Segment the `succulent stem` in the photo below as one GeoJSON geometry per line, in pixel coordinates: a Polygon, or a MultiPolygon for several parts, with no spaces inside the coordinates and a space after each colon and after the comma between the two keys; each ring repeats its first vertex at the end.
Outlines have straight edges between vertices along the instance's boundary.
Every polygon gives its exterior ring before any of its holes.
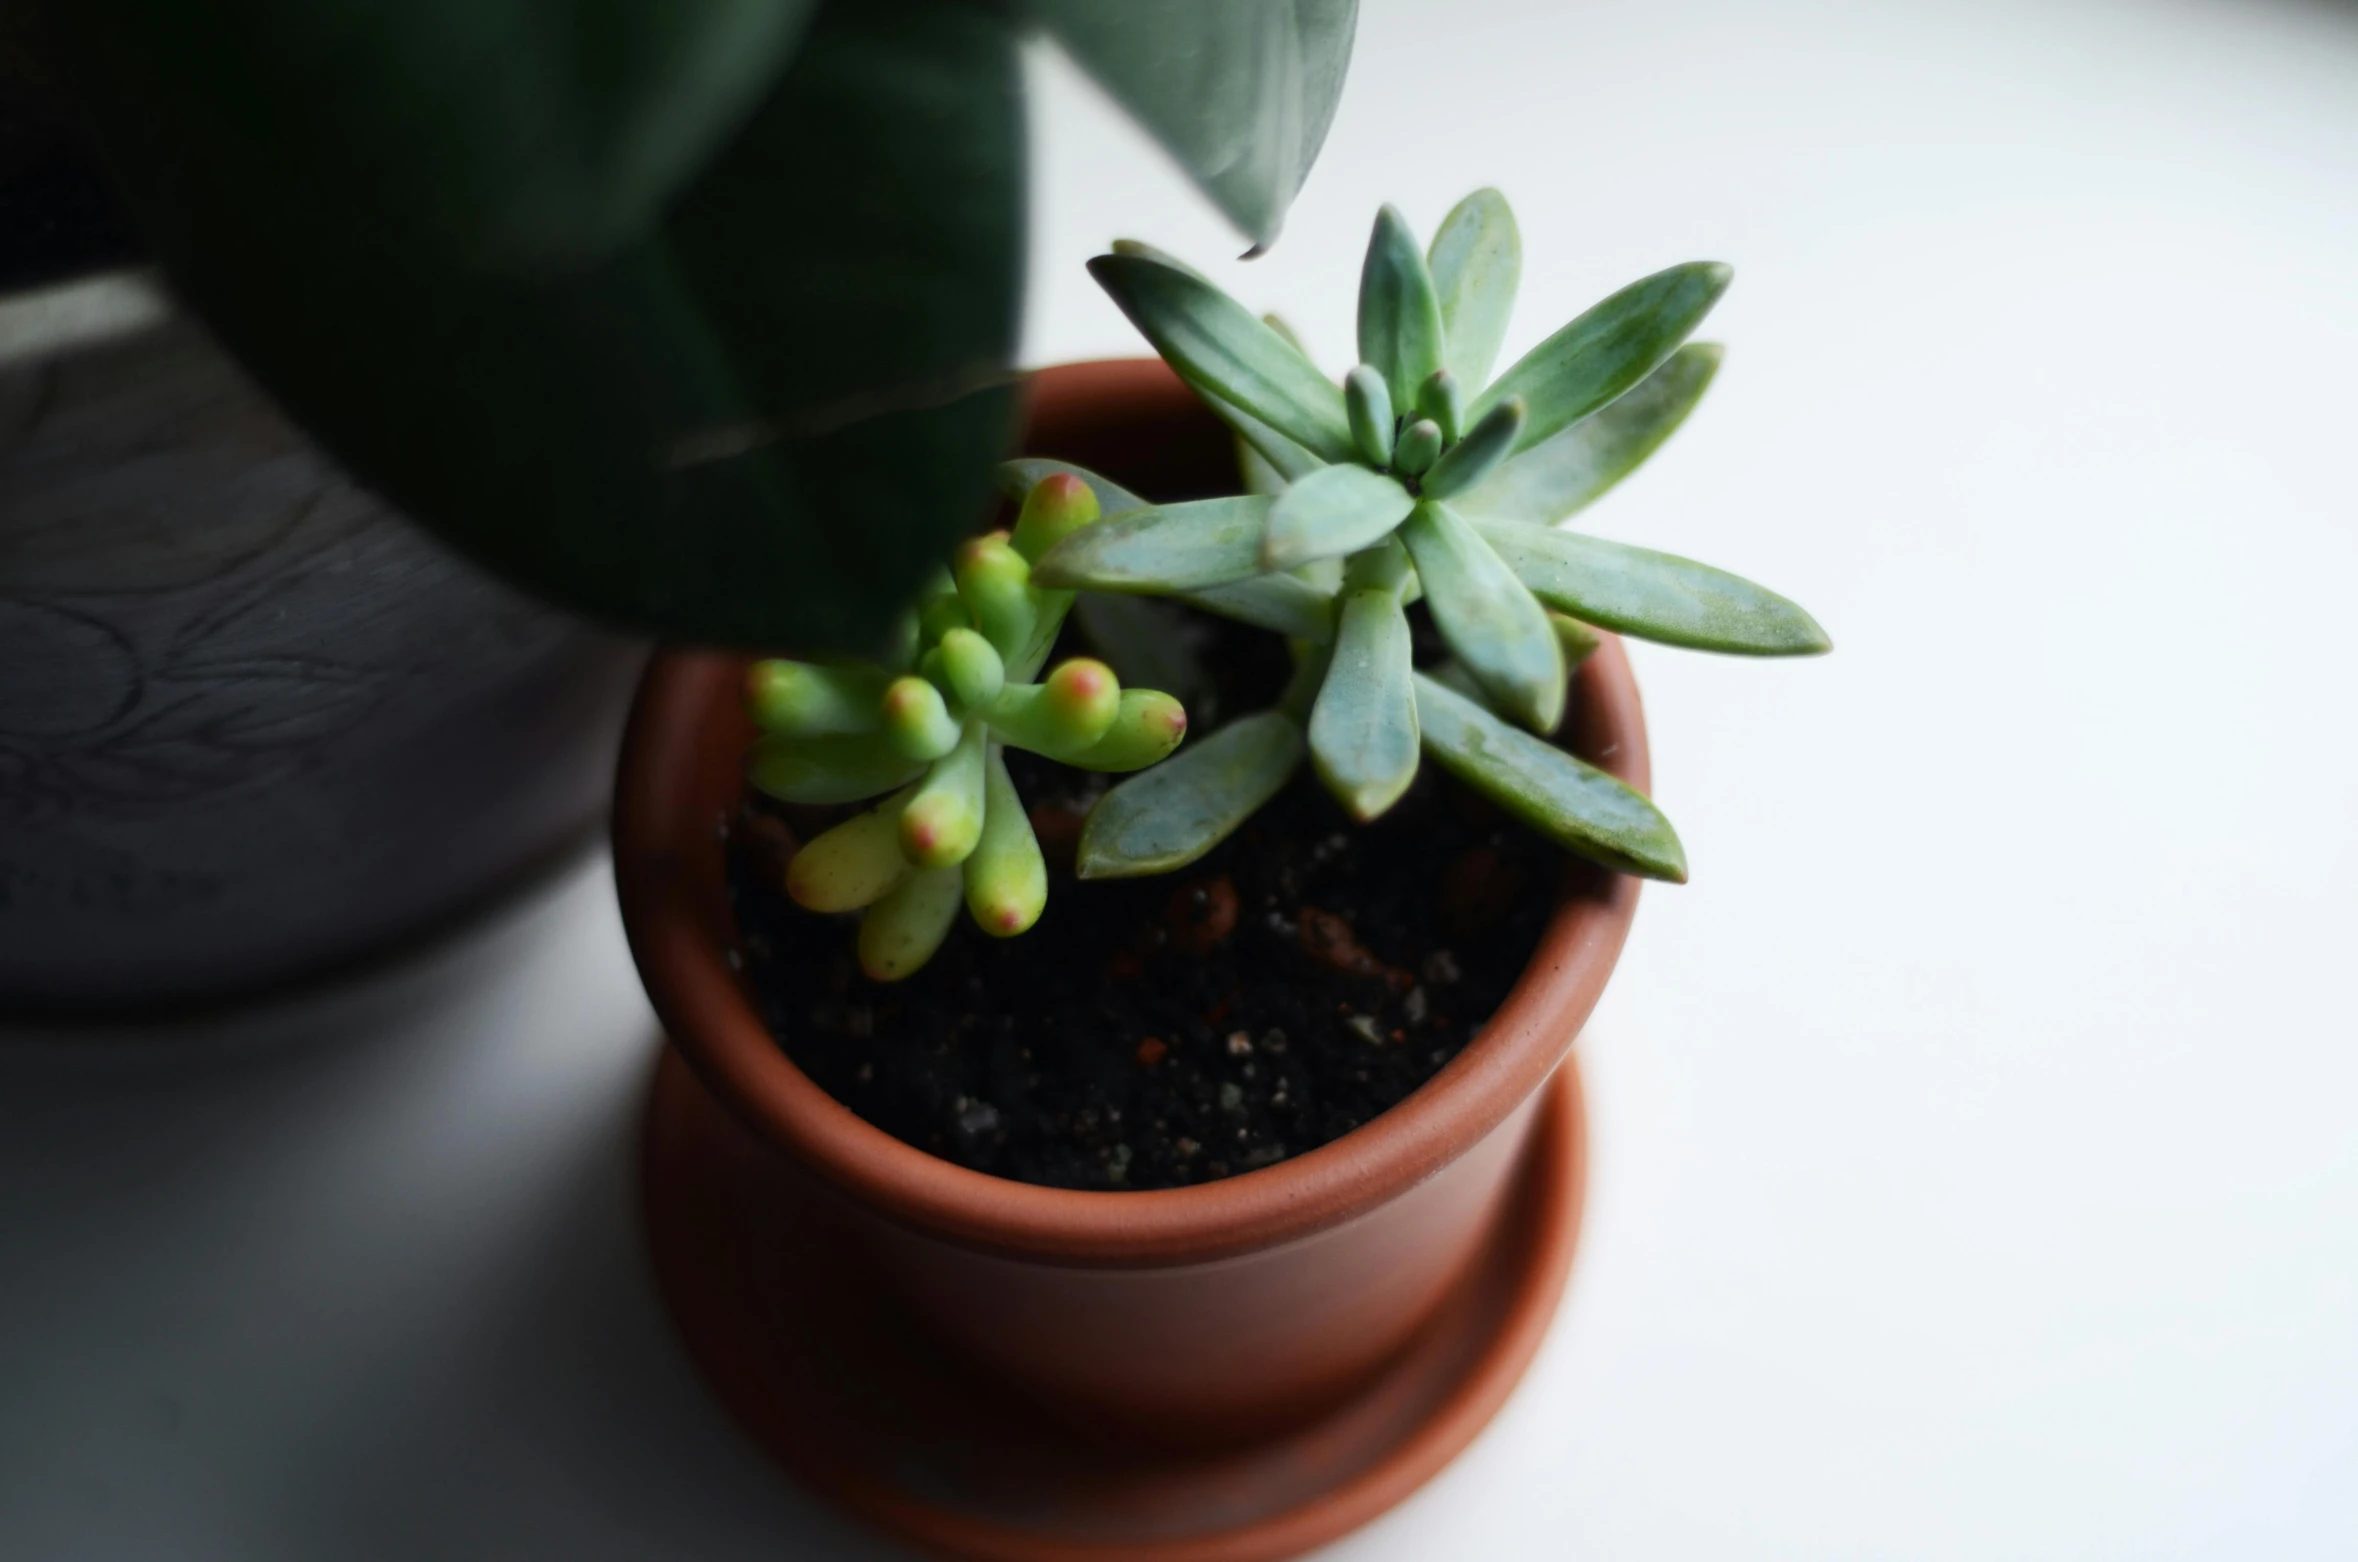
{"type": "Polygon", "coordinates": [[[1395,418],[1389,391],[1381,370],[1363,363],[1353,368],[1345,380],[1346,409],[1356,443],[1369,465],[1379,470],[1388,469],[1393,459],[1395,418]]]}

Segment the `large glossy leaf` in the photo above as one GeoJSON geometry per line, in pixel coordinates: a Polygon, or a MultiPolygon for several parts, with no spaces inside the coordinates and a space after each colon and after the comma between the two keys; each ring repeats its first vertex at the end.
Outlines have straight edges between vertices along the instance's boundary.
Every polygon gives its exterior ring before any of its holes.
{"type": "Polygon", "coordinates": [[[1270,570],[1289,569],[1309,561],[1348,554],[1368,546],[1389,534],[1417,503],[1397,479],[1355,463],[1326,467],[1292,483],[1270,506],[1258,556],[1258,568],[1270,570]]]}
{"type": "Polygon", "coordinates": [[[1672,555],[1583,535],[1512,523],[1477,523],[1476,528],[1498,556],[1543,602],[1582,621],[1671,645],[1736,654],[1771,656],[1819,654],[1832,648],[1830,640],[1806,611],[1785,598],[1725,571],[1672,555]]]}
{"type": "Polygon", "coordinates": [[[1723,354],[1719,345],[1690,343],[1677,351],[1641,383],[1590,416],[1510,459],[1475,487],[1452,498],[1452,506],[1470,518],[1552,525],[1574,516],[1639,466],[1681,425],[1716,375],[1723,354]]]}
{"type": "Polygon", "coordinates": [[[1033,571],[1033,580],[1046,587],[1165,594],[1242,580],[1260,572],[1262,539],[1274,501],[1266,496],[1243,495],[1125,511],[1074,532],[1049,549],[1033,571]]]}
{"type": "MultiPolygon", "coordinates": [[[[1395,563],[1393,580],[1375,579],[1376,571],[1356,566],[1340,598],[1339,625],[1332,656],[1311,715],[1308,733],[1313,761],[1323,783],[1357,820],[1371,820],[1389,809],[1415,779],[1419,727],[1412,678],[1411,633],[1400,600],[1396,575],[1405,565],[1395,563]]],[[[1399,554],[1398,545],[1387,545],[1386,554],[1399,554]]]]}
{"type": "Polygon", "coordinates": [[[1191,272],[1135,252],[1097,256],[1088,263],[1092,274],[1159,353],[1192,385],[1266,423],[1326,462],[1350,460],[1354,450],[1340,390],[1283,337],[1239,303],[1191,272]]]}
{"type": "Polygon", "coordinates": [[[137,72],[149,97],[135,108],[186,140],[175,152],[192,171],[225,157],[279,181],[289,202],[359,180],[385,230],[430,251],[496,268],[583,264],[645,234],[666,203],[758,105],[791,56],[816,0],[572,0],[559,6],[526,0],[219,0],[197,7],[152,0],[76,0],[53,8],[60,20],[85,24],[105,71],[137,72]]]}
{"type": "Polygon", "coordinates": [[[1508,323],[1519,283],[1521,256],[1520,230],[1502,193],[1487,187],[1468,196],[1449,213],[1434,237],[1428,261],[1437,293],[1445,337],[1445,364],[1472,391],[1484,385],[1494,364],[1508,323]]]}
{"type": "Polygon", "coordinates": [[[1200,858],[1279,791],[1298,766],[1306,748],[1300,728],[1281,712],[1267,711],[1241,718],[1107,793],[1092,810],[1081,833],[1076,867],[1080,878],[1115,878],[1167,872],[1200,858]]]}
{"type": "Polygon", "coordinates": [[[1365,254],[1357,302],[1357,341],[1360,361],[1382,372],[1394,408],[1403,413],[1417,406],[1419,389],[1443,364],[1443,319],[1432,276],[1404,216],[1389,203],[1379,209],[1365,254]]]}
{"type": "Polygon", "coordinates": [[[1473,672],[1494,706],[1536,731],[1551,732],[1561,719],[1566,690],[1566,667],[1562,650],[1544,608],[1467,523],[1440,503],[1421,501],[1400,533],[1424,586],[1426,604],[1451,651],[1473,672]]]}
{"type": "MultiPolygon", "coordinates": [[[[709,157],[653,207],[660,217],[588,257],[550,259],[553,244],[465,243],[416,213],[417,192],[445,178],[385,167],[392,150],[345,134],[319,97],[366,63],[337,47],[315,60],[316,35],[354,15],[409,16],[410,10],[350,0],[233,0],[193,7],[148,0],[76,0],[89,100],[138,223],[183,290],[278,397],[370,484],[479,558],[543,595],[608,618],[700,639],[833,647],[873,644],[894,610],[975,520],[1018,413],[1009,360],[1021,274],[1023,141],[1013,40],[1000,17],[957,0],[864,0],[824,5],[791,62],[709,157]]],[[[460,152],[523,156],[539,122],[500,126],[489,114],[509,97],[502,79],[394,53],[386,71],[420,73],[460,152]]],[[[484,3],[480,15],[558,16],[583,56],[619,81],[657,53],[579,30],[588,8],[484,3]]],[[[673,28],[673,8],[617,4],[640,31],[673,28]]],[[[759,63],[741,38],[730,69],[759,63]]],[[[500,49],[541,56],[527,34],[500,49]]]]}
{"type": "Polygon", "coordinates": [[[1420,673],[1413,678],[1423,746],[1446,769],[1568,849],[1623,872],[1683,883],[1688,875],[1683,850],[1668,820],[1642,795],[1609,774],[1497,718],[1477,702],[1420,673]]]}
{"type": "Polygon", "coordinates": [[[1023,0],[1086,69],[1164,145],[1229,218],[1259,245],[1272,242],[1323,141],[1341,90],[1352,42],[1358,0],[1030,0],[1023,0]]]}
{"type": "Polygon", "coordinates": [[[1733,273],[1720,263],[1696,262],[1670,268],[1624,288],[1572,321],[1524,356],[1476,399],[1467,416],[1475,420],[1512,395],[1524,397],[1529,412],[1519,448],[1528,449],[1604,406],[1646,378],[1679,347],[1723,293],[1733,273]]]}

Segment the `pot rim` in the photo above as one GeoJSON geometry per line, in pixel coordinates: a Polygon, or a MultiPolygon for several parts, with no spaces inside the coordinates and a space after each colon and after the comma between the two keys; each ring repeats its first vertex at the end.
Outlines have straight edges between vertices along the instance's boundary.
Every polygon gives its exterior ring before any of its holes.
{"type": "Polygon", "coordinates": [[[0,289],[0,369],[11,369],[141,335],[171,320],[178,311],[159,269],[149,264],[110,264],[14,289],[0,289]]]}
{"type": "MultiPolygon", "coordinates": [[[[712,723],[741,723],[742,654],[672,649],[650,664],[633,708],[623,747],[614,817],[614,864],[625,929],[644,984],[672,1042],[748,1129],[831,1186],[902,1225],[969,1247],[1022,1258],[1084,1266],[1140,1267],[1202,1262],[1290,1243],[1353,1220],[1437,1173],[1505,1120],[1551,1076],[1604,988],[1634,917],[1640,881],[1574,860],[1537,949],[1496,1014],[1468,1046],[1404,1101],[1343,1137],[1284,1161],[1209,1183],[1163,1190],[1099,1191],[1039,1187],[962,1167],[900,1141],[847,1109],[806,1076],[774,1040],[726,958],[735,930],[725,885],[723,826],[710,810],[715,762],[737,774],[736,747],[712,742],[712,723]]],[[[1577,667],[1574,750],[1642,792],[1651,780],[1641,701],[1619,638],[1601,633],[1599,647],[1577,667]]]]}

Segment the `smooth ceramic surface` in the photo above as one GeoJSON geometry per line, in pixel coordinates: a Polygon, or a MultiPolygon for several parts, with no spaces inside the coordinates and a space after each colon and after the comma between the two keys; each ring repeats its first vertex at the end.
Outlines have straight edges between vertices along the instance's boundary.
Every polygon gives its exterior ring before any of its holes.
{"type": "Polygon", "coordinates": [[[644,648],[539,607],[453,554],[355,484],[280,415],[230,358],[140,272],[117,272],[0,297],[0,1013],[152,1011],[227,1000],[336,966],[432,926],[578,845],[603,816],[623,712],[644,648]]]}

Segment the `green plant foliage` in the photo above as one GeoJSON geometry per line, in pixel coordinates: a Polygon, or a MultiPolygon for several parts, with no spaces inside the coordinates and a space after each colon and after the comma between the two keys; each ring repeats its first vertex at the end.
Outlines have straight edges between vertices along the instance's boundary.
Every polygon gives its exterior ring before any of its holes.
{"type": "Polygon", "coordinates": [[[1516,521],[1555,526],[1571,518],[1633,471],[1681,425],[1715,377],[1723,352],[1716,344],[1688,343],[1631,390],[1587,418],[1522,451],[1467,491],[1447,496],[1470,519],[1516,521]]]}
{"type": "Polygon", "coordinates": [[[1521,247],[1519,228],[1502,193],[1488,188],[1471,193],[1450,212],[1436,232],[1428,259],[1439,302],[1446,339],[1445,362],[1463,383],[1479,386],[1487,382],[1504,337],[1520,279],[1521,247]]]}
{"type": "Polygon", "coordinates": [[[1254,419],[1290,444],[1292,466],[1270,461],[1211,549],[1200,541],[1213,501],[1155,507],[1090,474],[1035,461],[1010,466],[1018,484],[1058,470],[1085,481],[1119,522],[1053,549],[1045,574],[1058,583],[1161,595],[1289,636],[1297,659],[1296,686],[1228,747],[1216,736],[1155,773],[1111,790],[1098,806],[1093,874],[1148,872],[1194,859],[1248,816],[1299,762],[1283,734],[1300,734],[1322,783],[1358,818],[1379,816],[1408,788],[1424,752],[1570,849],[1627,872],[1683,880],[1684,858],[1666,820],[1632,789],[1544,740],[1561,722],[1571,669],[1597,646],[1596,625],[1683,646],[1755,655],[1809,654],[1829,648],[1824,632],[1792,602],[1726,573],[1663,554],[1550,529],[1622,479],[1686,418],[1719,366],[1718,347],[1682,344],[1728,284],[1724,265],[1678,265],[1621,290],[1552,335],[1488,386],[1521,269],[1520,236],[1503,196],[1486,189],[1459,203],[1426,253],[1392,207],[1378,214],[1363,268],[1358,320],[1361,358],[1338,393],[1295,346],[1178,261],[1133,242],[1091,264],[1100,281],[1184,378],[1251,443],[1254,419]],[[1413,671],[1408,607],[1422,600],[1453,659],[1427,675],[1413,671]],[[1259,517],[1258,574],[1214,580],[1244,565],[1243,517],[1259,517]]]}
{"type": "Polygon", "coordinates": [[[1677,349],[1717,301],[1733,276],[1729,266],[1699,262],[1673,267],[1624,288],[1559,330],[1510,368],[1475,401],[1470,414],[1477,418],[1510,397],[1521,397],[1528,409],[1520,446],[1527,449],[1598,410],[1646,378],[1677,349]]]}
{"type": "Polygon", "coordinates": [[[1666,644],[1731,654],[1773,656],[1821,654],[1831,648],[1831,641],[1807,612],[1785,598],[1724,571],[1664,553],[1553,529],[1493,523],[1477,527],[1482,537],[1531,592],[1551,606],[1588,623],[1666,644]]]}
{"type": "Polygon", "coordinates": [[[1057,35],[1258,241],[1271,237],[1330,120],[1349,50],[1354,0],[1167,0],[1111,8],[1072,0],[529,0],[76,0],[55,7],[87,110],[139,225],[182,291],[280,400],[359,475],[476,558],[546,597],[609,620],[694,639],[866,650],[979,512],[1018,417],[1013,348],[1025,226],[1018,31],[1036,24],[1057,35]]]}
{"type": "Polygon", "coordinates": [[[1200,858],[1279,791],[1300,764],[1307,747],[1300,725],[1283,711],[1262,711],[1234,721],[1108,794],[1088,816],[1078,846],[1077,867],[1080,878],[1129,877],[1170,871],[1200,858]]]}
{"type": "Polygon", "coordinates": [[[1411,632],[1401,602],[1408,567],[1396,543],[1355,558],[1341,593],[1339,627],[1332,654],[1311,715],[1308,736],[1315,769],[1332,794],[1360,821],[1374,819],[1390,808],[1413,781],[1417,768],[1418,724],[1412,685],[1411,632]]]}
{"type": "Polygon", "coordinates": [[[779,659],[754,664],[747,678],[748,709],[762,731],[748,765],[752,784],[789,802],[842,803],[883,796],[875,807],[840,822],[806,845],[789,864],[786,889],[797,902],[814,911],[862,913],[858,947],[864,971],[877,980],[894,980],[920,968],[946,937],[961,897],[977,925],[994,937],[1014,936],[1034,924],[1046,902],[1045,861],[1002,757],[1009,744],[1084,768],[1113,772],[1140,770],[1170,754],[1185,734],[1185,711],[1168,693],[1123,686],[1105,662],[1074,657],[1039,675],[1073,597],[1033,582],[1031,552],[1063,548],[1101,523],[1098,497],[1077,476],[1050,470],[1029,487],[1015,528],[973,540],[960,550],[957,571],[912,616],[922,628],[893,667],[826,667],[779,659]],[[863,697],[873,715],[857,715],[863,697]]]}
{"type": "Polygon", "coordinates": [[[1561,720],[1568,676],[1560,644],[1543,607],[1474,530],[1443,503],[1421,500],[1400,534],[1425,589],[1427,606],[1446,643],[1480,684],[1492,705],[1537,732],[1552,732],[1561,720]]]}
{"type": "Polygon", "coordinates": [[[1421,673],[1413,679],[1423,747],[1448,770],[1566,848],[1624,872],[1680,883],[1688,878],[1684,852],[1668,820],[1645,797],[1616,778],[1497,718],[1481,704],[1421,673]]]}

